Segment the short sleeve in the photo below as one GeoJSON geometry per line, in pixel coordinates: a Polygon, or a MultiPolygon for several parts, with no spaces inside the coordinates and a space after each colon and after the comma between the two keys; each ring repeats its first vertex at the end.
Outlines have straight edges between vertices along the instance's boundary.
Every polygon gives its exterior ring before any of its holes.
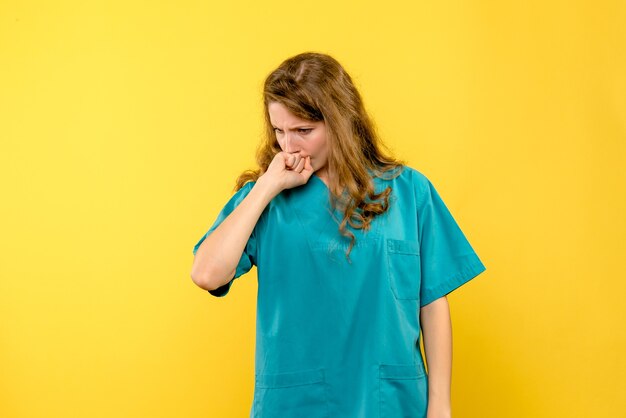
{"type": "Polygon", "coordinates": [[[416,185],[417,194],[416,198],[417,208],[421,271],[420,308],[441,297],[446,295],[478,275],[486,269],[433,185],[423,174],[417,172],[416,185]]]}
{"type": "MultiPolygon", "coordinates": [[[[239,261],[233,278],[227,283],[216,289],[207,291],[212,295],[218,297],[222,297],[228,294],[234,280],[246,273],[256,264],[256,251],[257,245],[256,232],[257,228],[255,227],[246,245],[239,261]]],[[[232,196],[219,213],[213,224],[209,229],[199,240],[192,249],[194,257],[198,249],[207,236],[213,232],[224,220],[243,200],[248,194],[252,188],[255,182],[253,181],[247,183],[232,196]]]]}

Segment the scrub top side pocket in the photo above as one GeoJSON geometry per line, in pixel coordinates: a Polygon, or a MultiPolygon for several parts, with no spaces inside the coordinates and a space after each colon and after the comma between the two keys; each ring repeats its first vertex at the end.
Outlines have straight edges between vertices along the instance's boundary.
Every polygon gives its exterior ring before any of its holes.
{"type": "Polygon", "coordinates": [[[428,378],[424,368],[421,364],[407,365],[379,364],[379,414],[380,418],[426,418],[427,414],[428,400],[428,378]]]}
{"type": "Polygon", "coordinates": [[[277,374],[260,374],[255,376],[255,390],[253,402],[253,412],[251,416],[255,418],[274,418],[278,417],[285,418],[331,418],[329,407],[328,393],[325,367],[311,370],[301,370],[277,374]]]}
{"type": "MultiPolygon", "coordinates": [[[[256,265],[257,255],[257,240],[256,235],[257,227],[255,226],[247,242],[239,261],[234,275],[229,282],[216,289],[207,291],[212,295],[218,297],[223,297],[229,292],[234,280],[251,270],[252,266],[256,265]]],[[[192,249],[194,257],[198,249],[207,236],[211,234],[234,210],[243,200],[254,186],[255,182],[253,181],[247,183],[232,196],[222,209],[212,225],[209,229],[199,240],[192,249]]]]}
{"type": "Polygon", "coordinates": [[[415,171],[418,234],[420,246],[421,278],[420,293],[420,308],[441,297],[446,295],[478,275],[486,269],[432,183],[421,173],[415,171]]]}

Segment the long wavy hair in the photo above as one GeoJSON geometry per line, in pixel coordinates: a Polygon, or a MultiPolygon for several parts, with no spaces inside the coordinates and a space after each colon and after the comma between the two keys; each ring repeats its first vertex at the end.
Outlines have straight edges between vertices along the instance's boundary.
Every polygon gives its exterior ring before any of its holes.
{"type": "Polygon", "coordinates": [[[282,151],[279,145],[269,117],[268,106],[271,102],[280,102],[295,115],[305,120],[325,122],[328,151],[327,167],[331,208],[340,208],[344,218],[339,222],[339,233],[351,240],[346,254],[347,259],[356,240],[355,235],[346,228],[346,223],[356,229],[369,230],[373,218],[386,212],[389,206],[389,197],[393,188],[389,187],[376,194],[371,176],[387,179],[394,178],[402,172],[405,161],[396,159],[382,152],[380,148],[388,149],[382,142],[376,130],[375,124],[366,111],[361,97],[350,76],[337,60],[326,54],[314,52],[304,52],[287,59],[268,75],[264,83],[263,93],[265,132],[256,152],[257,169],[244,171],[236,180],[235,190],[239,190],[245,183],[256,180],[265,172],[276,154],[282,151]],[[391,177],[383,177],[388,170],[392,172],[391,177]]]}

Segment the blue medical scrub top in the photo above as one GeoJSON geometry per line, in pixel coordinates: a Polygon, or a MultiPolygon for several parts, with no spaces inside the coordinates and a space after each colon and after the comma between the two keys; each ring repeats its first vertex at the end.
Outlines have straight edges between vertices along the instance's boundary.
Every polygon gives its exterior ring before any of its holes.
{"type": "MultiPolygon", "coordinates": [[[[232,281],[208,293],[218,297],[227,295],[234,281],[256,265],[258,279],[254,397],[249,416],[257,418],[295,418],[342,417],[377,418],[426,417],[428,398],[427,374],[420,349],[419,309],[454,290],[486,269],[428,178],[410,166],[403,166],[401,174],[392,180],[373,178],[377,192],[392,186],[389,211],[374,218],[369,232],[347,226],[357,239],[350,254],[351,263],[344,257],[350,240],[340,236],[338,229],[341,213],[330,209],[329,188],[315,173],[305,185],[283,191],[273,198],[261,215],[242,254],[232,281]]],[[[194,255],[202,242],[233,210],[251,190],[256,182],[248,182],[230,198],[207,233],[194,245],[194,255]]]]}

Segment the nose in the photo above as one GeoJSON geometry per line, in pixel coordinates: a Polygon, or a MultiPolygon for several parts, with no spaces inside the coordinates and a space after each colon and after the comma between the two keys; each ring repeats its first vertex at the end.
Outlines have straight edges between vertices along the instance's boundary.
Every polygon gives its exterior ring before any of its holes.
{"type": "Polygon", "coordinates": [[[294,141],[292,137],[292,133],[285,133],[284,136],[284,140],[285,152],[290,153],[298,152],[294,145],[294,141]]]}

